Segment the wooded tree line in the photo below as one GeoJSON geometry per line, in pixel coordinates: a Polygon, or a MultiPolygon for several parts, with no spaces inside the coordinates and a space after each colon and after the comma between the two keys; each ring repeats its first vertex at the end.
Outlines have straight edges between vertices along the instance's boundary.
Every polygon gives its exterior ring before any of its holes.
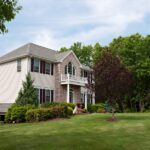
{"type": "MultiPolygon", "coordinates": [[[[116,88],[111,87],[112,91],[108,93],[115,92],[116,95],[118,95],[122,92],[118,92],[122,87],[126,91],[128,91],[127,88],[131,91],[126,94],[120,94],[123,95],[115,99],[122,99],[116,103],[118,103],[119,107],[122,111],[125,109],[130,109],[130,111],[143,111],[146,109],[150,109],[150,72],[150,35],[144,36],[137,33],[133,35],[124,37],[119,37],[114,39],[111,43],[104,47],[97,43],[93,45],[84,45],[79,42],[75,43],[69,48],[64,47],[59,50],[62,51],[73,50],[81,62],[82,63],[91,67],[100,74],[100,69],[98,65],[99,63],[105,72],[104,72],[103,77],[106,76],[105,71],[110,72],[110,76],[116,75],[114,74],[118,73],[114,71],[116,67],[120,67],[122,65],[125,71],[118,70],[124,74],[127,74],[123,77],[120,77],[116,82],[116,88]],[[120,81],[119,79],[125,79],[120,81]],[[132,74],[132,77],[129,75],[132,74]],[[126,83],[125,81],[126,78],[126,83]]],[[[108,96],[103,90],[99,88],[95,88],[95,92],[100,94],[96,94],[96,101],[100,102],[106,100],[106,96],[108,96]]],[[[110,88],[108,83],[103,85],[104,89],[110,88]]],[[[103,79],[99,75],[97,78],[103,79]]],[[[102,69],[101,72],[102,75],[102,69]]]]}

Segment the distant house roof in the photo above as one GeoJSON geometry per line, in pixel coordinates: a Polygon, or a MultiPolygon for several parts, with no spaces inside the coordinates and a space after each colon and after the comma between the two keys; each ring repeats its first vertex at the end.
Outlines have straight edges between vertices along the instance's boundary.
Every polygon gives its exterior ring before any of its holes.
{"type": "MultiPolygon", "coordinates": [[[[61,52],[54,50],[41,46],[31,43],[29,43],[27,44],[22,46],[8,53],[1,57],[0,58],[0,64],[14,60],[18,58],[27,57],[25,56],[35,57],[51,61],[52,62],[59,62],[63,60],[65,58],[71,53],[75,54],[71,51],[61,52]]],[[[82,64],[81,67],[81,68],[86,69],[86,71],[89,67],[85,66],[84,68],[82,64]]]]}

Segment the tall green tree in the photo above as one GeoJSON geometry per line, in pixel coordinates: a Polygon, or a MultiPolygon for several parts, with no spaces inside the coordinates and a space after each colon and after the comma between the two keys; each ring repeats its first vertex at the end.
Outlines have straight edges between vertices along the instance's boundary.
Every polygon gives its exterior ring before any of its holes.
{"type": "Polygon", "coordinates": [[[76,43],[75,43],[71,46],[68,48],[64,47],[59,50],[62,52],[72,50],[76,55],[82,64],[89,66],[91,66],[93,62],[92,54],[93,50],[93,47],[90,45],[84,46],[86,45],[82,45],[82,43],[78,42],[76,43]]]}
{"type": "Polygon", "coordinates": [[[148,91],[150,88],[150,37],[149,35],[145,37],[144,37],[139,34],[135,34],[130,36],[124,37],[120,37],[116,39],[115,39],[110,43],[109,47],[113,52],[115,55],[119,56],[124,64],[134,73],[134,77],[136,82],[134,90],[134,97],[132,102],[137,106],[138,104],[138,108],[136,109],[140,109],[142,111],[144,107],[146,99],[145,98],[148,93],[148,91]]]}
{"type": "Polygon", "coordinates": [[[108,47],[103,47],[98,43],[96,43],[93,47],[92,57],[93,65],[97,63],[102,56],[102,54],[103,52],[108,50],[108,47]]]}
{"type": "Polygon", "coordinates": [[[23,81],[22,86],[23,86],[20,90],[18,94],[18,96],[16,100],[16,104],[22,106],[27,105],[25,104],[29,104],[37,106],[38,104],[38,99],[37,95],[36,90],[33,85],[33,81],[34,82],[31,77],[30,73],[29,72],[26,76],[26,81],[23,81]]]}
{"type": "Polygon", "coordinates": [[[6,23],[10,21],[15,18],[16,15],[22,7],[17,5],[17,0],[0,0],[0,33],[4,33],[8,32],[8,29],[6,27],[6,23]]]}

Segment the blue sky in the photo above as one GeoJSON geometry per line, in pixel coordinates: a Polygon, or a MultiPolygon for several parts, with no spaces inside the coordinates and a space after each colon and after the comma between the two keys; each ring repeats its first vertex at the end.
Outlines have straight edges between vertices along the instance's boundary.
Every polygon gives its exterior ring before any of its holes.
{"type": "Polygon", "coordinates": [[[113,38],[120,36],[124,36],[132,34],[137,33],[144,35],[150,34],[150,0],[19,0],[19,4],[24,7],[23,8],[13,21],[9,22],[7,26],[9,30],[8,34],[0,35],[0,56],[18,47],[27,43],[31,42],[54,49],[58,50],[60,47],[69,46],[73,43],[78,41],[84,44],[93,44],[98,42],[102,45],[106,45],[111,42],[113,38]]]}

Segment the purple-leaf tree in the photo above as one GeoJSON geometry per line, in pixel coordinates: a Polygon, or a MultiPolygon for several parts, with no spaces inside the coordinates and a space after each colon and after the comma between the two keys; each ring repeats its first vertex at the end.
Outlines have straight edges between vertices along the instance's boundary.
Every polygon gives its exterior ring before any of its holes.
{"type": "Polygon", "coordinates": [[[122,98],[130,94],[132,90],[133,84],[133,80],[132,73],[123,65],[118,57],[113,55],[110,51],[105,51],[101,56],[93,68],[93,75],[94,77],[91,81],[91,77],[88,81],[88,88],[96,92],[96,97],[100,97],[108,101],[108,102],[112,109],[112,119],[115,119],[115,107],[117,102],[122,100],[122,98]]]}

